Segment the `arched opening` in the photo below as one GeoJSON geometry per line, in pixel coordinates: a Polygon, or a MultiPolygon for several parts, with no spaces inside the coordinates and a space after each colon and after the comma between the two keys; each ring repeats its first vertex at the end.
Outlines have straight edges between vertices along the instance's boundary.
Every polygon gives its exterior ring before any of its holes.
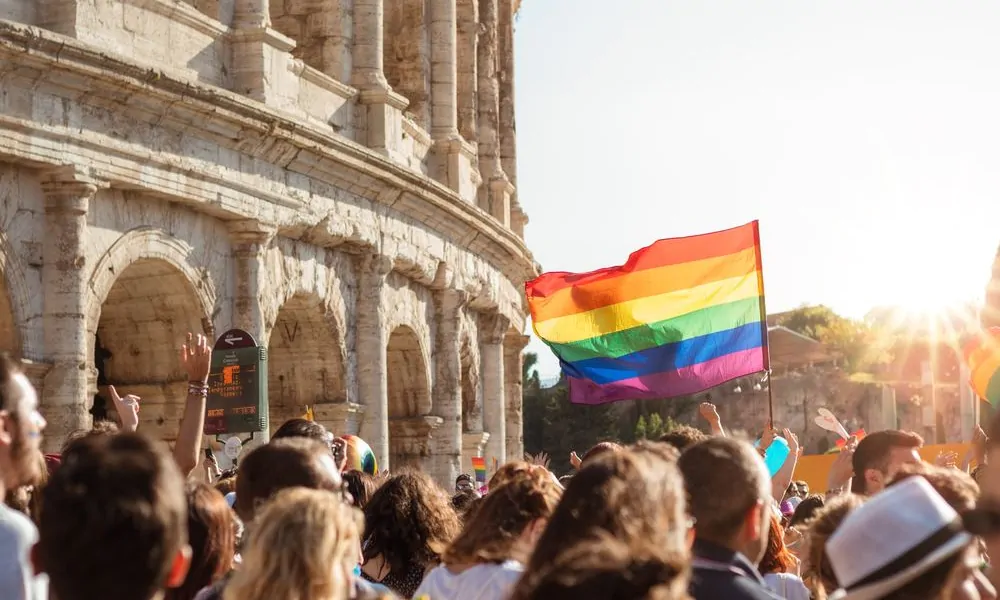
{"type": "Polygon", "coordinates": [[[460,354],[461,374],[461,385],[463,433],[483,432],[483,419],[481,389],[479,382],[479,371],[476,357],[467,338],[462,345],[460,354]]]}
{"type": "Polygon", "coordinates": [[[395,0],[385,3],[384,18],[384,70],[386,78],[392,88],[410,101],[406,111],[420,127],[429,130],[430,122],[430,70],[428,28],[428,0],[395,0]]]}
{"type": "Polygon", "coordinates": [[[390,464],[392,469],[419,465],[430,453],[428,432],[424,416],[429,414],[431,406],[429,372],[417,334],[408,326],[399,326],[390,334],[387,350],[387,367],[388,415],[390,422],[390,464]]]}
{"type": "MultiPolygon", "coordinates": [[[[272,432],[287,419],[302,416],[306,406],[347,402],[341,337],[335,323],[326,313],[326,307],[319,298],[313,295],[299,294],[287,300],[279,311],[268,342],[268,390],[270,427],[272,432]]],[[[344,432],[344,423],[323,422],[324,426],[335,432],[344,432]]]]}
{"type": "Polygon", "coordinates": [[[292,52],[293,56],[301,60],[307,65],[342,82],[350,82],[352,61],[351,56],[353,40],[353,2],[349,0],[333,0],[329,2],[285,2],[281,0],[270,0],[270,14],[274,29],[295,41],[296,45],[292,52]]]}
{"type": "Polygon", "coordinates": [[[457,0],[457,65],[458,87],[457,108],[459,131],[463,138],[470,142],[477,142],[478,103],[477,99],[478,89],[478,47],[479,27],[478,4],[476,0],[457,0]]]}
{"type": "Polygon", "coordinates": [[[140,429],[153,437],[171,440],[176,436],[187,392],[187,375],[180,362],[179,349],[188,332],[212,334],[210,319],[190,282],[176,267],[161,259],[140,259],[127,267],[116,279],[102,305],[95,340],[95,366],[98,371],[98,392],[92,411],[96,418],[107,417],[109,409],[113,414],[106,386],[114,385],[120,394],[135,394],[141,397],[140,429]]]}

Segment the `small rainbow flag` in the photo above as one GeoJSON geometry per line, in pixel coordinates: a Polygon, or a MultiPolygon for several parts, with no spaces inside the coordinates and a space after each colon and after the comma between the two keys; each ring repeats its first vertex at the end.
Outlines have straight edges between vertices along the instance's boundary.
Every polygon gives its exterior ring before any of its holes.
{"type": "Polygon", "coordinates": [[[659,399],[697,393],[733,379],[768,369],[767,334],[758,221],[743,226],[704,235],[661,240],[632,254],[624,265],[581,274],[560,272],[546,273],[525,285],[535,333],[556,353],[569,384],[572,403],[599,404],[630,399],[659,399]]]}
{"type": "Polygon", "coordinates": [[[484,457],[472,457],[471,459],[475,474],[475,478],[478,483],[484,484],[486,481],[486,462],[484,457]]]}

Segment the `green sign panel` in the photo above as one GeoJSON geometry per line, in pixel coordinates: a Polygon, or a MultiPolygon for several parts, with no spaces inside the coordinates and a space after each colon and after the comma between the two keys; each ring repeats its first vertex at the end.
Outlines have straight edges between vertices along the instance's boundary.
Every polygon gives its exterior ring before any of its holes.
{"type": "Polygon", "coordinates": [[[258,347],[251,335],[244,331],[233,328],[220,336],[213,349],[208,385],[209,387],[204,433],[210,435],[237,433],[253,433],[263,431],[268,417],[267,384],[267,359],[266,348],[258,347]]]}

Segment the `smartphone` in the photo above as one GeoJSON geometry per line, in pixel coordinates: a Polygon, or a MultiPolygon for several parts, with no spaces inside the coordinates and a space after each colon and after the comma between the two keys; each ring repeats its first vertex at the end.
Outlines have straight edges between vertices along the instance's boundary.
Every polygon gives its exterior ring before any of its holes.
{"type": "Polygon", "coordinates": [[[205,455],[206,459],[213,460],[215,460],[215,457],[213,451],[211,447],[206,447],[204,450],[205,455]]]}

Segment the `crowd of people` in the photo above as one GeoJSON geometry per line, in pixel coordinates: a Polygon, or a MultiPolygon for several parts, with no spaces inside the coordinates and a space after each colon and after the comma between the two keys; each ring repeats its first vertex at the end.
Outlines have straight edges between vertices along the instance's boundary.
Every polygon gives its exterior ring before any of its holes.
{"type": "Polygon", "coordinates": [[[828,489],[817,495],[794,477],[799,445],[792,431],[781,432],[790,450],[784,465],[772,476],[762,459],[778,433],[768,424],[757,446],[724,429],[713,406],[702,405],[712,433],[679,426],[659,440],[625,446],[603,441],[574,461],[575,473],[559,479],[538,459],[501,464],[483,490],[464,474],[447,491],[417,469],[377,474],[348,469],[337,436],[316,422],[295,418],[277,430],[270,441],[242,456],[234,473],[209,473],[206,481],[195,481],[210,355],[207,340],[191,335],[180,353],[191,383],[179,433],[173,449],[138,432],[138,398],[111,393],[122,423],[117,427],[104,424],[73,436],[57,456],[40,453],[45,424],[36,394],[18,361],[0,355],[0,496],[0,597],[4,600],[324,600],[416,598],[422,600],[648,600],[715,599],[979,600],[996,598],[990,557],[1000,557],[1000,475],[992,473],[993,438],[978,430],[970,472],[948,459],[932,465],[920,459],[921,437],[904,431],[881,431],[847,443],[830,469],[828,489]]]}

